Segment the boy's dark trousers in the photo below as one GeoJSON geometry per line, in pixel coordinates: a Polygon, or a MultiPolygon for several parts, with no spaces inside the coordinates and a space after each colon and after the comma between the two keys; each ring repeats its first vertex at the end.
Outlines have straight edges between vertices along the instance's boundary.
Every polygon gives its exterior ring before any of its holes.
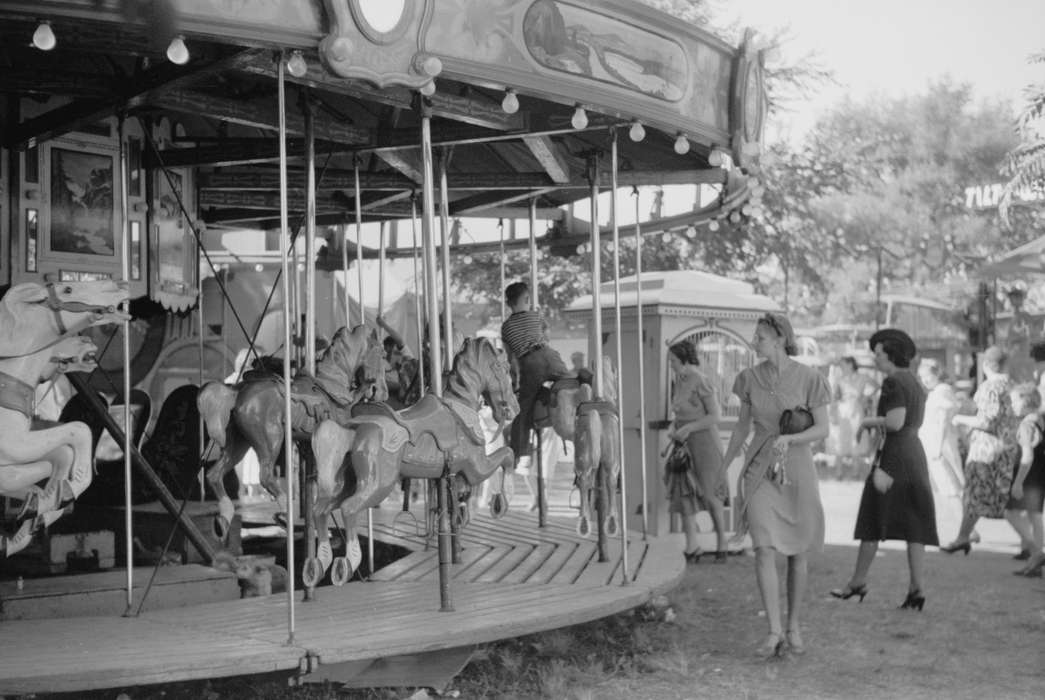
{"type": "Polygon", "coordinates": [[[516,458],[529,453],[529,432],[532,425],[534,409],[538,393],[543,383],[571,375],[558,353],[550,347],[543,346],[527,353],[517,360],[519,372],[519,398],[520,413],[512,423],[510,435],[511,446],[516,458]]]}

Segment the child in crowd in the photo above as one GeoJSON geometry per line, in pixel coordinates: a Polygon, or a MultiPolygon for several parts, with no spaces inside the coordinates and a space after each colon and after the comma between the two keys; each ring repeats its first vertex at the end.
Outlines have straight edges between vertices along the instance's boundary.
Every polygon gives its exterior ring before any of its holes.
{"type": "Polygon", "coordinates": [[[1045,556],[1043,552],[1043,529],[1042,510],[1045,499],[1045,443],[1043,439],[1043,418],[1041,414],[1041,398],[1034,383],[1026,383],[1017,386],[1012,392],[1013,410],[1020,419],[1017,436],[1021,452],[1015,471],[1005,514],[1007,519],[1020,536],[1022,544],[1021,555],[1027,554],[1027,566],[1014,572],[1018,575],[1040,577],[1045,556]]]}

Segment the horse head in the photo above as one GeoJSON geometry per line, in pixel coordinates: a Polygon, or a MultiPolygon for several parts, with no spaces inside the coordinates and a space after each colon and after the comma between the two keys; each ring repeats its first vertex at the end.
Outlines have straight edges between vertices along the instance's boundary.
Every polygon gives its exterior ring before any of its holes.
{"type": "Polygon", "coordinates": [[[512,420],[519,412],[519,406],[513,390],[507,358],[503,352],[497,349],[489,339],[483,338],[478,339],[466,338],[461,350],[454,359],[453,368],[447,383],[448,390],[463,399],[472,401],[477,406],[480,395],[492,409],[494,418],[502,425],[512,420]]]}
{"type": "Polygon", "coordinates": [[[96,367],[97,361],[96,355],[98,349],[93,340],[85,336],[76,335],[64,338],[49,349],[50,362],[54,369],[49,372],[47,376],[39,377],[43,381],[51,378],[56,370],[63,372],[90,372],[96,367]]]}
{"type": "Polygon", "coordinates": [[[14,286],[5,294],[0,304],[0,314],[10,317],[11,325],[24,324],[35,329],[52,328],[59,335],[93,326],[129,320],[129,316],[118,309],[119,305],[128,299],[127,284],[107,279],[81,282],[25,283],[14,286]]]}
{"type": "Polygon", "coordinates": [[[317,377],[352,393],[356,399],[362,398],[381,401],[388,397],[384,376],[382,348],[375,331],[362,324],[350,329],[343,327],[336,332],[329,346],[317,363],[316,372],[317,377]]]}

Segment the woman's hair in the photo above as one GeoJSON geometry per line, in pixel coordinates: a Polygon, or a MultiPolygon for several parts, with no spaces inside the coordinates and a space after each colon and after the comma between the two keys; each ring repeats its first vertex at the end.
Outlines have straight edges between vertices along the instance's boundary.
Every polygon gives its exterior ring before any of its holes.
{"type": "Polygon", "coordinates": [[[840,362],[843,364],[848,364],[853,371],[858,370],[858,364],[854,357],[850,356],[843,356],[840,362]]]}
{"type": "Polygon", "coordinates": [[[1030,381],[1026,383],[1022,383],[1013,388],[1012,395],[1019,398],[1023,407],[1024,415],[1037,412],[1041,407],[1041,396],[1036,385],[1030,381]]]}
{"type": "Polygon", "coordinates": [[[883,352],[892,364],[898,368],[909,368],[911,359],[904,343],[900,340],[895,338],[887,337],[879,341],[883,352]]]}
{"type": "Polygon", "coordinates": [[[787,355],[793,356],[798,354],[798,348],[796,339],[792,325],[786,315],[772,312],[764,314],[757,323],[771,329],[776,335],[784,340],[784,350],[787,355]]]}
{"type": "Polygon", "coordinates": [[[696,346],[694,343],[687,341],[681,341],[671,345],[668,350],[684,364],[699,366],[700,362],[696,346]]]}
{"type": "Polygon", "coordinates": [[[921,361],[918,369],[923,369],[932,376],[940,380],[944,380],[946,374],[940,362],[933,358],[926,358],[921,361]]]}
{"type": "Polygon", "coordinates": [[[981,357],[981,361],[983,369],[998,373],[1002,371],[1006,365],[1009,356],[999,346],[993,345],[985,349],[981,357]]]}

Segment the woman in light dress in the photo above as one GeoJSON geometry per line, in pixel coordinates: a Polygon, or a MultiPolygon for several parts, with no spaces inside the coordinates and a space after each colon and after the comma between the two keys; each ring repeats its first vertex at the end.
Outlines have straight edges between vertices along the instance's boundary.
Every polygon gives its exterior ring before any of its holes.
{"type": "Polygon", "coordinates": [[[839,363],[839,373],[833,391],[834,404],[831,441],[833,454],[840,460],[840,474],[863,465],[869,451],[869,438],[857,439],[860,424],[866,414],[865,405],[877,389],[876,383],[869,377],[859,372],[856,360],[852,357],[846,355],[839,363]]]}
{"type": "Polygon", "coordinates": [[[938,512],[948,511],[957,519],[961,517],[962,507],[962,494],[965,483],[957,431],[952,421],[962,405],[953,389],[944,379],[944,373],[940,363],[928,357],[920,362],[918,376],[927,393],[924,419],[918,435],[927,456],[930,480],[938,512]]]}

